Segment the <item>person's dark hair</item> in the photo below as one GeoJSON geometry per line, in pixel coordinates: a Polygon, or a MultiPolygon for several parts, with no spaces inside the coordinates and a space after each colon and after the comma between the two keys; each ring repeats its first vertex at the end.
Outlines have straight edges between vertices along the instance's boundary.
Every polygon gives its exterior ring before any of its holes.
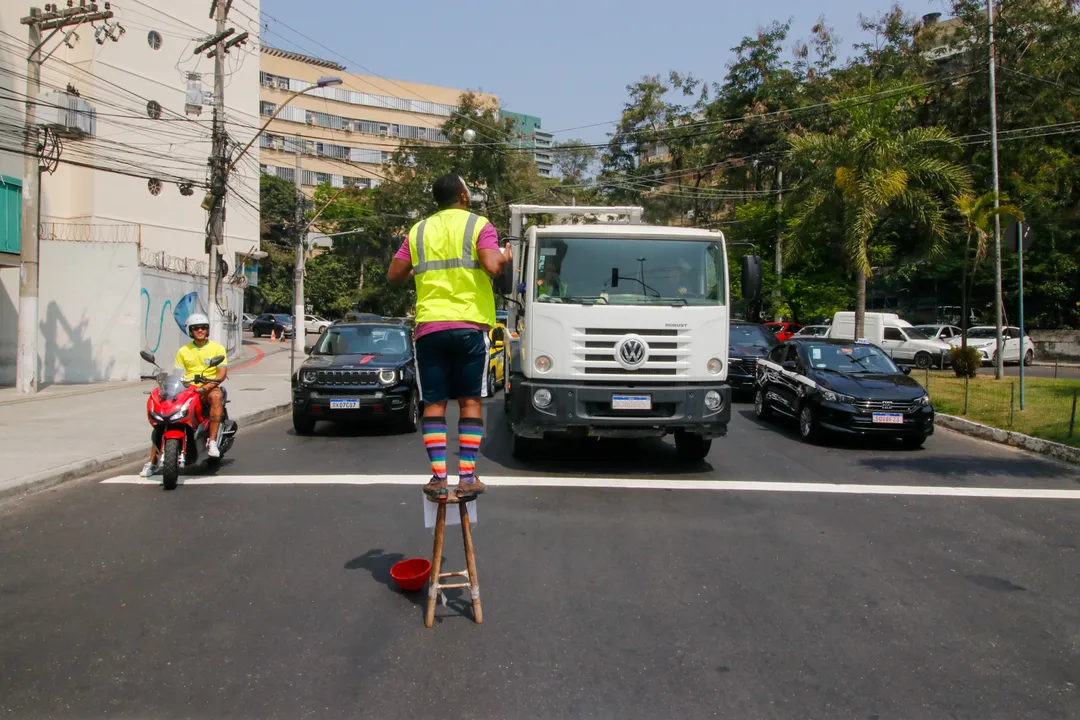
{"type": "Polygon", "coordinates": [[[449,173],[441,176],[433,183],[432,190],[434,198],[440,208],[446,208],[457,204],[460,196],[463,192],[467,192],[465,185],[459,175],[453,173],[449,173]]]}

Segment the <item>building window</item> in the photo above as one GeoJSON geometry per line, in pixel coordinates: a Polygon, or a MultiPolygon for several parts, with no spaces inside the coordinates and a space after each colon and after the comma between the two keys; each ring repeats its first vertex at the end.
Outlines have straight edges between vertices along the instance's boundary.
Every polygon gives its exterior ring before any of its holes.
{"type": "Polygon", "coordinates": [[[12,177],[0,175],[0,252],[16,254],[20,253],[22,202],[21,191],[21,180],[12,177]]]}
{"type": "Polygon", "coordinates": [[[160,104],[157,101],[151,100],[147,104],[147,115],[153,119],[160,119],[162,111],[160,104]]]}
{"type": "Polygon", "coordinates": [[[276,80],[277,86],[279,89],[288,90],[289,88],[289,79],[284,77],[277,77],[276,80]]]}
{"type": "Polygon", "coordinates": [[[163,43],[162,36],[155,30],[150,30],[147,36],[147,41],[150,48],[156,51],[160,49],[163,43]]]}
{"type": "Polygon", "coordinates": [[[260,109],[261,115],[266,116],[272,116],[276,106],[272,103],[266,102],[260,102],[260,109]]]}

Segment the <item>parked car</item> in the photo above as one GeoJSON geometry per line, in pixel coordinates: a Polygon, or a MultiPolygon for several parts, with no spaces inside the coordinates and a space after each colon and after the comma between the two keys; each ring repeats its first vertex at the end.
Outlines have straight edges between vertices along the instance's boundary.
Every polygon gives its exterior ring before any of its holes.
{"type": "Polygon", "coordinates": [[[775,335],[778,341],[782,342],[789,339],[800,330],[803,326],[799,324],[790,322],[768,322],[763,325],[772,331],[775,335]]]}
{"type": "Polygon", "coordinates": [[[772,331],[763,325],[744,322],[732,321],[729,329],[728,382],[732,389],[733,396],[739,394],[752,397],[756,378],[756,360],[767,355],[769,351],[779,343],[772,331]]]}
{"type": "Polygon", "coordinates": [[[410,331],[400,323],[385,321],[351,322],[330,325],[315,343],[305,348],[309,356],[292,377],[293,400],[292,415],[294,430],[299,434],[311,434],[319,421],[346,422],[365,420],[387,423],[403,432],[415,432],[420,425],[421,401],[414,368],[414,347],[410,331]]]}
{"type": "Polygon", "coordinates": [[[273,313],[269,313],[258,316],[252,323],[251,328],[254,337],[258,337],[269,336],[272,332],[279,336],[292,337],[293,333],[293,321],[291,316],[285,314],[273,313]]]}
{"type": "Polygon", "coordinates": [[[909,376],[909,368],[901,370],[882,349],[864,340],[857,341],[826,338],[795,339],[775,347],[766,358],[758,361],[754,403],[756,416],[765,420],[775,413],[797,419],[800,436],[810,443],[825,431],[859,436],[895,436],[909,447],[920,447],[934,431],[934,412],[929,396],[919,383],[909,376]]]}
{"type": "MultiPolygon", "coordinates": [[[[1006,363],[1019,363],[1022,357],[1025,365],[1031,365],[1035,360],[1034,341],[1028,336],[1023,337],[1023,354],[1021,354],[1021,339],[1019,327],[1002,327],[1005,350],[1002,360],[1006,363]]],[[[983,362],[996,364],[997,333],[996,326],[979,326],[968,329],[968,346],[976,348],[980,353],[983,362]]],[[[955,347],[960,347],[963,339],[958,335],[950,339],[950,344],[955,347]]]]}
{"type": "Polygon", "coordinates": [[[242,330],[250,330],[253,322],[254,322],[256,316],[246,313],[242,314],[242,330]]]}
{"type": "Polygon", "coordinates": [[[305,329],[306,333],[321,333],[323,329],[333,324],[331,321],[323,319],[313,315],[305,315],[305,329]]]}
{"type": "Polygon", "coordinates": [[[864,315],[863,337],[855,338],[855,312],[837,312],[834,317],[829,334],[829,338],[836,338],[853,340],[864,339],[880,347],[895,361],[913,364],[921,370],[935,366],[943,368],[950,362],[948,354],[952,347],[946,342],[928,337],[909,323],[890,313],[868,312],[864,315]]]}
{"type": "Polygon", "coordinates": [[[830,328],[828,325],[811,325],[802,327],[799,331],[795,333],[793,337],[824,337],[828,335],[830,328]]]}
{"type": "Polygon", "coordinates": [[[962,333],[961,328],[951,325],[925,324],[913,326],[929,338],[936,339],[949,343],[953,337],[960,337],[962,333]]]}
{"type": "Polygon", "coordinates": [[[485,385],[485,397],[494,397],[499,388],[505,387],[506,351],[505,345],[506,329],[503,325],[499,324],[489,330],[489,363],[488,374],[485,385]]]}

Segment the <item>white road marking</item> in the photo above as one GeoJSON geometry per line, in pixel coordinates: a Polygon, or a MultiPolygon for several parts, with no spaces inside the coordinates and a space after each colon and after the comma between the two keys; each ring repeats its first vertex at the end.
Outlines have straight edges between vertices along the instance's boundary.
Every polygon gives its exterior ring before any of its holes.
{"type": "MultiPolygon", "coordinates": [[[[483,481],[490,486],[515,487],[545,487],[762,492],[953,497],[1080,500],[1080,490],[1058,489],[848,484],[706,480],[686,480],[663,478],[639,478],[537,477],[533,476],[505,477],[483,476],[483,481]]],[[[180,477],[180,483],[187,485],[411,485],[419,487],[431,478],[427,475],[252,475],[242,476],[220,475],[180,477]]],[[[159,478],[146,479],[131,475],[104,480],[102,484],[160,485],[159,478]]]]}

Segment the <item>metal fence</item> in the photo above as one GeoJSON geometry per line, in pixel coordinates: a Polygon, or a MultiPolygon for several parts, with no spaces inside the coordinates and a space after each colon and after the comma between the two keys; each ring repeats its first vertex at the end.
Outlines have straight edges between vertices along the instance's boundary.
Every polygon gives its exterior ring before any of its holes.
{"type": "Polygon", "coordinates": [[[1080,429],[1077,418],[1080,395],[1080,379],[1026,378],[1022,408],[1018,378],[1008,378],[997,380],[990,376],[981,375],[975,378],[959,378],[950,372],[933,372],[929,370],[912,374],[926,389],[937,412],[959,416],[997,428],[1015,431],[1053,441],[1080,446],[1080,429]]]}

